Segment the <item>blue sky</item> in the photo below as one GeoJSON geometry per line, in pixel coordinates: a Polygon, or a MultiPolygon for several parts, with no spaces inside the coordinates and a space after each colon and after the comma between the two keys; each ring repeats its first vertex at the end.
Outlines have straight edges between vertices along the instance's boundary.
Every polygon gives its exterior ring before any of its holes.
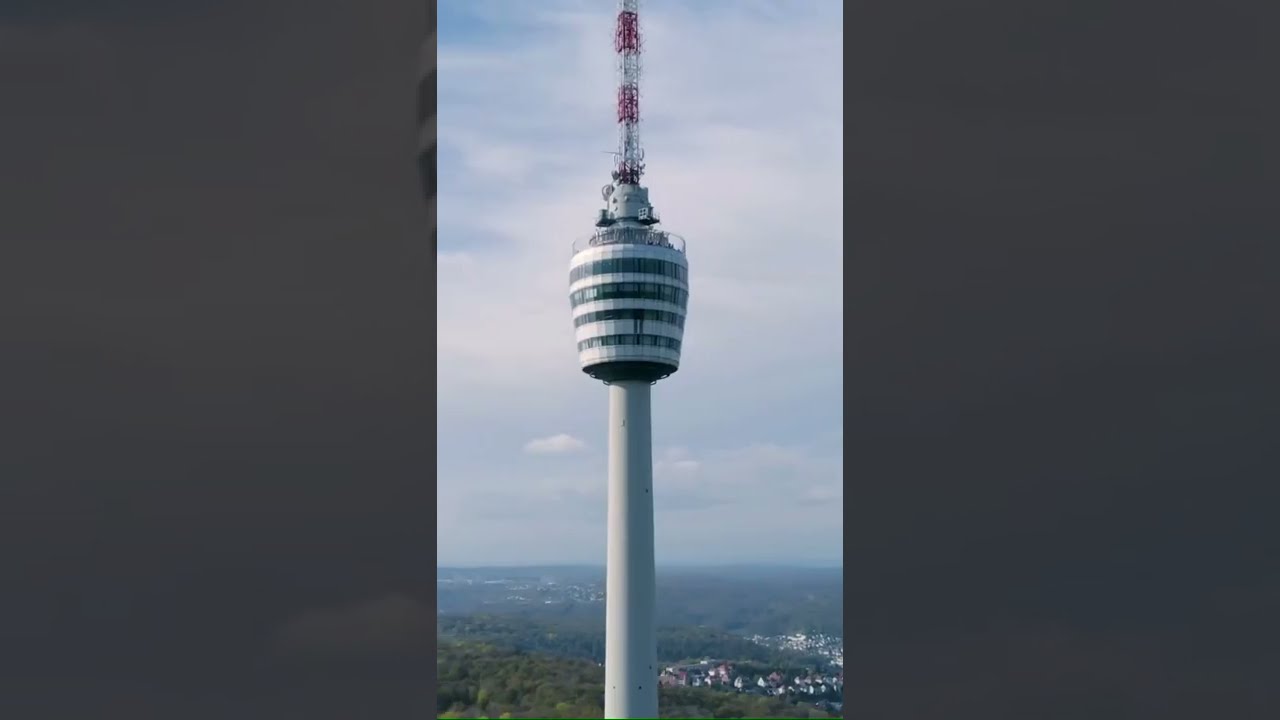
{"type": "MultiPolygon", "coordinates": [[[[654,390],[655,494],[658,562],[840,562],[842,558],[842,8],[836,0],[807,0],[801,3],[742,0],[648,0],[641,8],[646,44],[642,107],[648,186],[666,228],[688,239],[692,289],[681,371],[654,390]]],[[[519,2],[443,0],[439,18],[439,423],[439,564],[599,563],[604,557],[606,390],[578,370],[566,288],[570,243],[590,233],[615,142],[612,3],[586,0],[519,2]]]]}

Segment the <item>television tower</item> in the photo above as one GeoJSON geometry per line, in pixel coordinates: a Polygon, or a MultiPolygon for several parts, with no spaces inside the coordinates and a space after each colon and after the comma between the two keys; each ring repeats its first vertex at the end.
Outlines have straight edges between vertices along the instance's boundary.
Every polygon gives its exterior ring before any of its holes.
{"type": "Polygon", "coordinates": [[[658,718],[655,596],[654,508],[652,487],[651,386],[678,370],[688,297],[688,269],[683,238],[656,228],[659,220],[640,181],[645,167],[639,129],[641,36],[639,31],[638,0],[619,0],[614,39],[618,65],[617,118],[619,137],[611,183],[602,188],[605,207],[599,211],[593,236],[574,244],[570,270],[570,297],[580,365],[584,373],[607,384],[609,400],[605,700],[605,718],[658,718]]]}

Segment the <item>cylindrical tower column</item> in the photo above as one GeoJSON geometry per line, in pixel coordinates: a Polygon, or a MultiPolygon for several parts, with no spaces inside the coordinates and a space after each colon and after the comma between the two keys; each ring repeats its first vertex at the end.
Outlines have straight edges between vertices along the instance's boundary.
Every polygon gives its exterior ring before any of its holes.
{"type": "Polygon", "coordinates": [[[652,478],[651,383],[643,380],[622,380],[609,384],[607,589],[606,608],[605,718],[658,718],[658,701],[656,655],[654,522],[652,478]]]}

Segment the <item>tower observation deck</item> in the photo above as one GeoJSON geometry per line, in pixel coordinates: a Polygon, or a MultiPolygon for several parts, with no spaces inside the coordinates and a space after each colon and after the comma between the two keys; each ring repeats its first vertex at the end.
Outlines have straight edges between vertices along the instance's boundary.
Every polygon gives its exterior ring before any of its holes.
{"type": "Polygon", "coordinates": [[[655,229],[656,215],[649,204],[646,188],[622,183],[604,188],[609,207],[599,215],[597,232],[575,244],[570,269],[570,296],[580,364],[585,373],[606,383],[627,380],[655,382],[674,373],[679,367],[689,290],[685,242],[679,235],[655,229]]]}

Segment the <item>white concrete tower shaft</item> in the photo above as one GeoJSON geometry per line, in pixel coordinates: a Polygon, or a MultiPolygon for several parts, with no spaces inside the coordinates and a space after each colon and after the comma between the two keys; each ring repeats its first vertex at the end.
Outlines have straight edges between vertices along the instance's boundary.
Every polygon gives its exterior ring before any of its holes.
{"type": "Polygon", "coordinates": [[[605,718],[658,718],[655,602],[656,596],[651,420],[651,384],[647,381],[627,380],[609,385],[607,590],[606,607],[605,718]]]}

